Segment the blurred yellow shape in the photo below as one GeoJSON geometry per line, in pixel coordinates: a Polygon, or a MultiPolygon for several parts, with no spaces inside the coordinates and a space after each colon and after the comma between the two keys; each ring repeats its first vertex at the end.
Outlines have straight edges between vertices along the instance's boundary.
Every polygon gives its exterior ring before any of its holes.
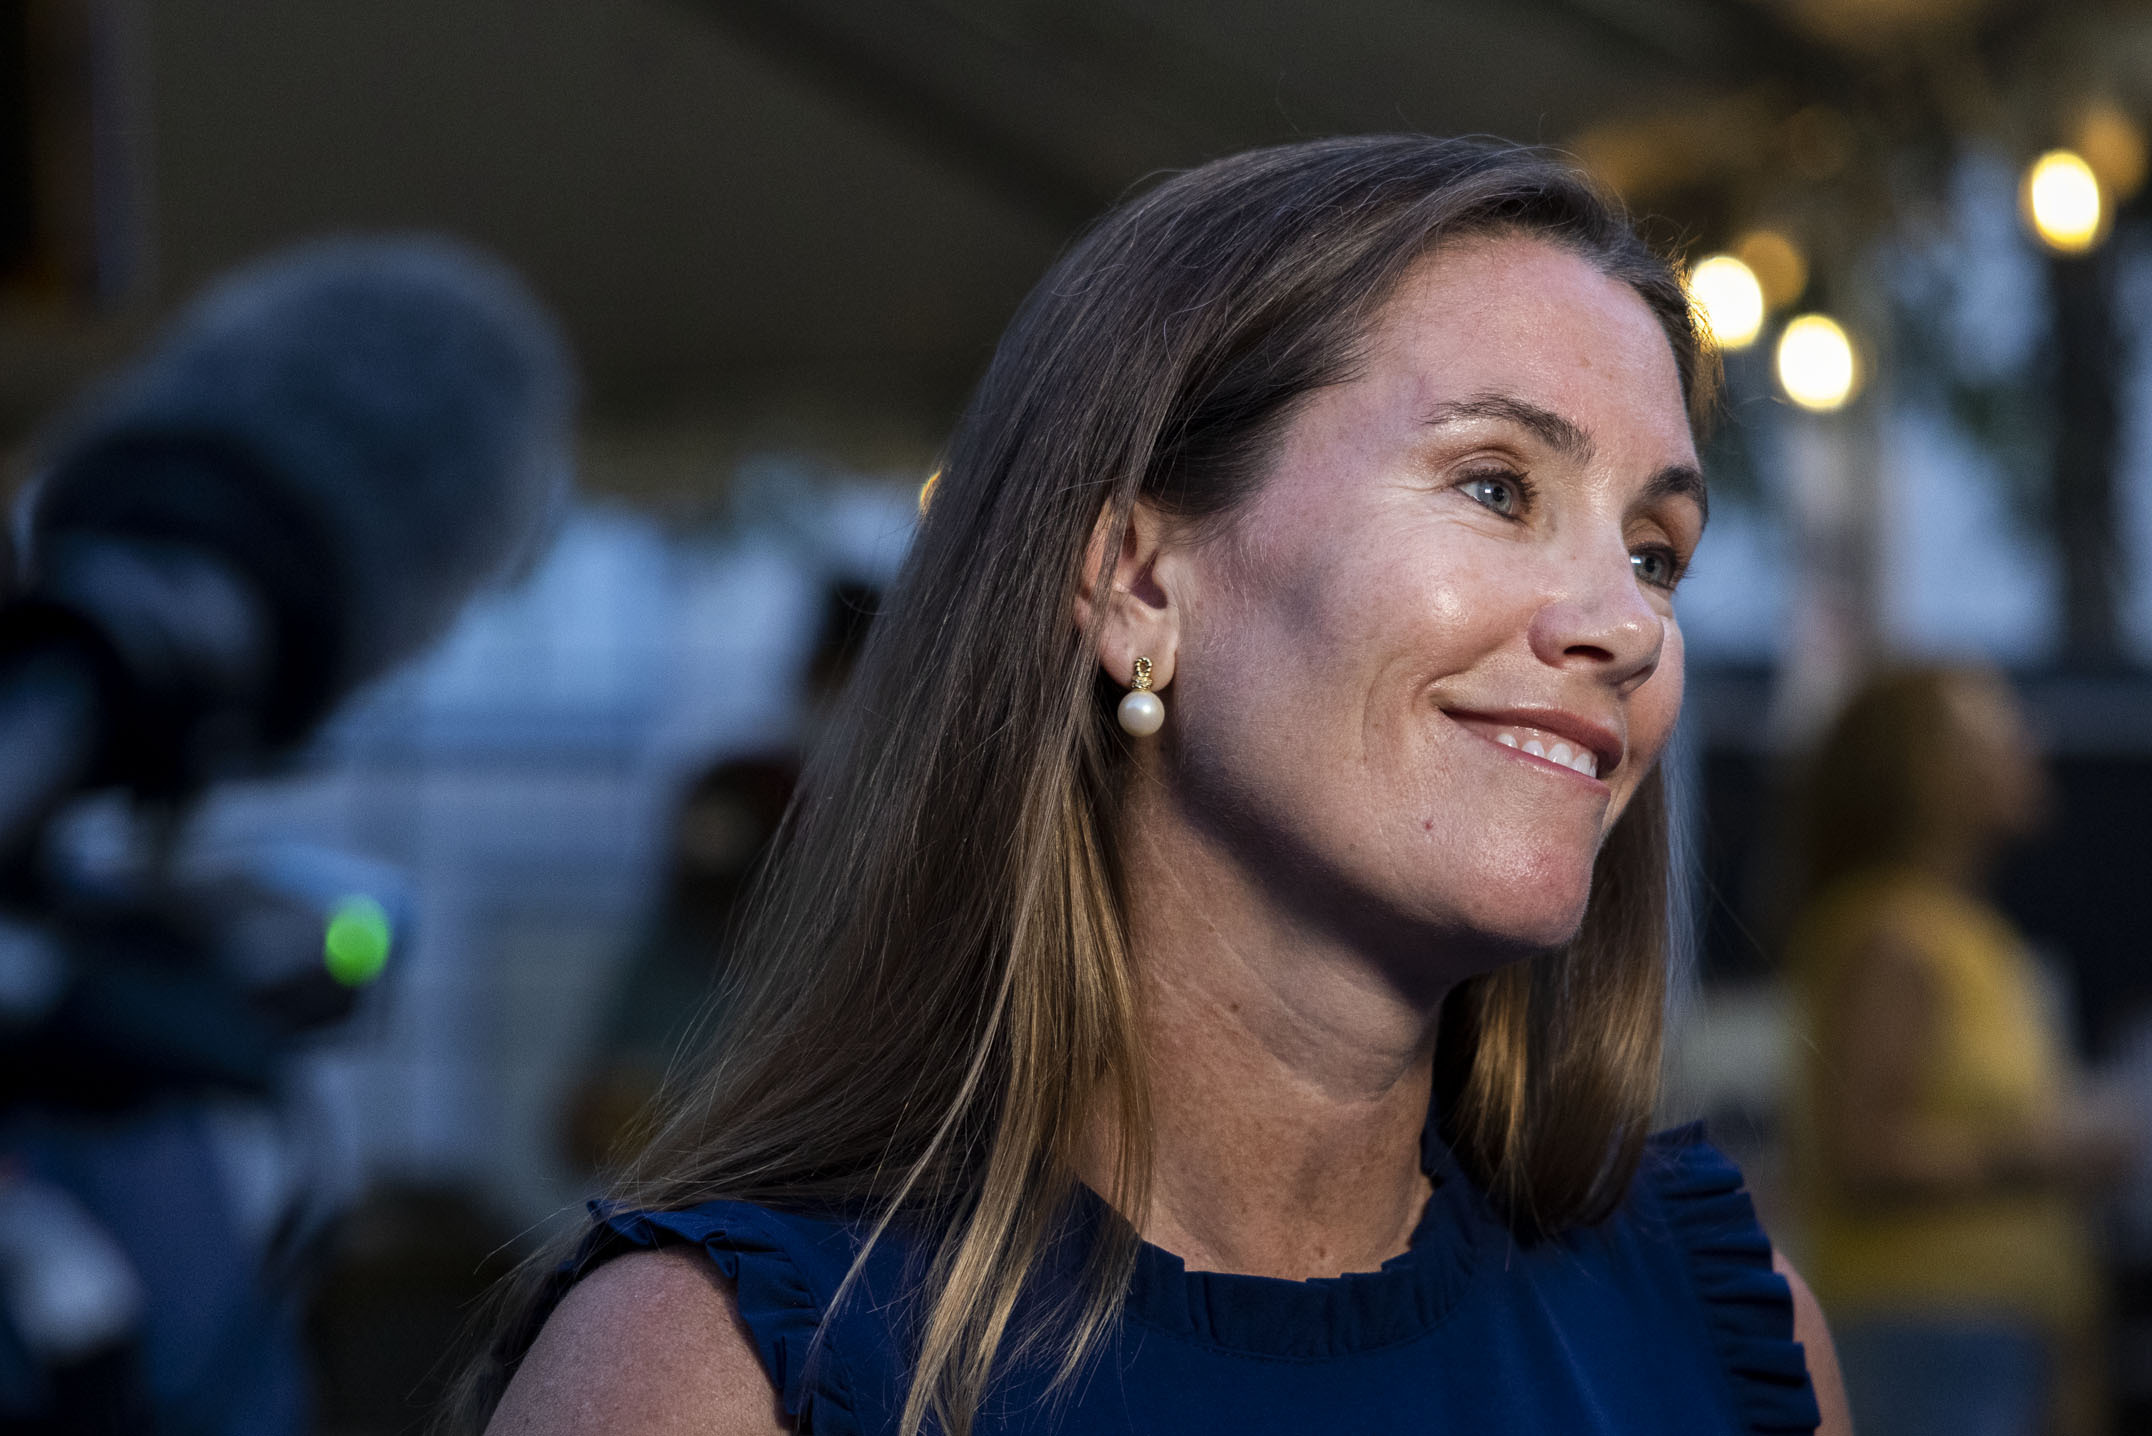
{"type": "Polygon", "coordinates": [[[1766,228],[1752,231],[1742,237],[1734,247],[1733,254],[1752,271],[1761,289],[1767,309],[1781,309],[1797,301],[1807,285],[1808,267],[1806,259],[1797,245],[1784,233],[1766,228]]]}
{"type": "Polygon", "coordinates": [[[2068,150],[2054,150],[2041,155],[2027,170],[2020,195],[2026,219],[2043,243],[2062,254],[2078,254],[2093,248],[2104,236],[2107,216],[2098,178],[2082,156],[2068,150]]]}
{"type": "Polygon", "coordinates": [[[1764,295],[1756,276],[1746,264],[1730,255],[1721,254],[1708,257],[1695,266],[1687,278],[1691,300],[1715,343],[1722,349],[1740,349],[1754,341],[1762,327],[1765,307],[1764,295]]]}
{"type": "Polygon", "coordinates": [[[2147,143],[2141,128],[2129,114],[2110,102],[2097,102],[2086,110],[2075,137],[2075,145],[2107,193],[2119,201],[2130,199],[2142,185],[2147,171],[2147,143]]]}
{"type": "Polygon", "coordinates": [[[1787,395],[1799,406],[1817,413],[1839,409],[1853,397],[1860,378],[1854,349],[1845,330],[1834,320],[1822,314],[1807,314],[1791,320],[1780,339],[1775,356],[1779,380],[1787,395]]]}

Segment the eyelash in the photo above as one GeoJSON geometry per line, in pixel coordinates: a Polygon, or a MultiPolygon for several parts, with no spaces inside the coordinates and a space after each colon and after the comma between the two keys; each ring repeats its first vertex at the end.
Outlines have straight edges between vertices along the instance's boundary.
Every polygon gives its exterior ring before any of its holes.
{"type": "Polygon", "coordinates": [[[1520,521],[1533,511],[1538,491],[1526,474],[1510,468],[1485,468],[1465,474],[1457,483],[1458,489],[1469,491],[1475,484],[1500,483],[1508,485],[1516,494],[1519,507],[1513,512],[1505,512],[1477,498],[1473,500],[1498,516],[1520,521]]]}
{"type": "MultiPolygon", "coordinates": [[[[1457,487],[1498,517],[1521,521],[1528,517],[1535,506],[1537,491],[1528,476],[1514,469],[1492,468],[1469,472],[1458,481],[1457,487]],[[1518,507],[1512,512],[1504,512],[1470,493],[1475,484],[1505,484],[1515,493],[1518,507]]],[[[1687,571],[1681,556],[1671,545],[1651,544],[1632,551],[1632,559],[1647,554],[1659,555],[1667,565],[1670,576],[1657,582],[1639,575],[1637,580],[1671,594],[1687,571]]]]}
{"type": "Polygon", "coordinates": [[[1669,593],[1674,591],[1685,574],[1687,565],[1683,561],[1679,553],[1670,546],[1661,544],[1651,544],[1632,550],[1632,560],[1646,554],[1658,555],[1663,559],[1669,569],[1669,576],[1662,581],[1656,581],[1639,576],[1639,581],[1669,593]]]}

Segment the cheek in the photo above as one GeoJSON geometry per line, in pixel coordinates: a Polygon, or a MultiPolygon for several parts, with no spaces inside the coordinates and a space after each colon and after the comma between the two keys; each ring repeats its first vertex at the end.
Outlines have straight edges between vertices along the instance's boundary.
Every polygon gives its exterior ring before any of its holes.
{"type": "Polygon", "coordinates": [[[1668,619],[1666,639],[1659,666],[1648,681],[1632,694],[1629,706],[1629,777],[1617,792],[1606,820],[1610,829],[1639,784],[1663,754],[1678,721],[1685,689],[1684,645],[1678,624],[1668,619]]]}
{"type": "Polygon", "coordinates": [[[1258,512],[1249,528],[1219,552],[1200,586],[1189,597],[1186,635],[1209,688],[1228,703],[1262,694],[1266,703],[1288,702],[1297,708],[1331,706],[1363,660],[1371,629],[1379,627],[1386,589],[1393,604],[1399,596],[1383,574],[1369,574],[1363,551],[1335,532],[1335,514],[1303,513],[1274,502],[1258,512]]]}
{"type": "Polygon", "coordinates": [[[1333,513],[1265,513],[1261,531],[1211,569],[1190,606],[1180,720],[1180,762],[1193,800],[1237,808],[1290,810],[1295,822],[1345,843],[1365,842],[1370,821],[1433,777],[1425,744],[1433,714],[1426,691],[1433,678],[1469,665],[1497,624],[1490,592],[1504,582],[1494,566],[1391,541],[1370,522],[1354,528],[1335,524],[1333,513]]]}
{"type": "Polygon", "coordinates": [[[1677,622],[1670,618],[1666,622],[1665,638],[1660,662],[1652,677],[1634,696],[1635,726],[1650,734],[1654,761],[1670,738],[1679,716],[1685,689],[1685,650],[1682,632],[1677,622]]]}

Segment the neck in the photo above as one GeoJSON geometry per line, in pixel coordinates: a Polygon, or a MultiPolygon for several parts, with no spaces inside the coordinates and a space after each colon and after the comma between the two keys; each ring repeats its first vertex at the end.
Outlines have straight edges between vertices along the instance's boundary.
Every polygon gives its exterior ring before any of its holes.
{"type": "MultiPolygon", "coordinates": [[[[1406,1248],[1431,1188],[1419,1165],[1441,996],[1403,992],[1370,957],[1284,913],[1230,856],[1181,824],[1131,822],[1124,871],[1139,989],[1138,1024],[1151,1104],[1150,1183],[1144,1210],[1127,1214],[1145,1239],[1177,1254],[1191,1267],[1300,1279],[1374,1268],[1406,1248]]],[[[1094,1119],[1083,1175],[1097,1191],[1112,1191],[1115,1117],[1103,1112],[1094,1119]]]]}

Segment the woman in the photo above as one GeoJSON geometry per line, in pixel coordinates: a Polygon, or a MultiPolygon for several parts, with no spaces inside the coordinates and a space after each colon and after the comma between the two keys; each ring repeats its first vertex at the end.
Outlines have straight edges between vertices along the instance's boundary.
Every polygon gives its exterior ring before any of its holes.
{"type": "Polygon", "coordinates": [[[1867,1420],[1893,1432],[2082,1433],[2099,1429],[2097,1274],[2080,1202],[2121,1173],[2127,1128],[2080,1102],[2070,1061],[2021,940],[1985,895],[1990,869],[2005,845],[2027,833],[2046,809],[2045,780],[2016,704],[1999,677],[1973,668],[1915,667],[1882,674],[1857,694],[1826,736],[1806,776],[1802,863],[1805,895],[1788,951],[1808,1041],[1797,1110],[1797,1175],[1816,1286],[1840,1320],[1848,1380],[1867,1420]]]}
{"type": "MultiPolygon", "coordinates": [[[[850,724],[810,771],[756,922],[740,943],[756,973],[729,1002],[730,1029],[572,1261],[508,1323],[468,1390],[496,1431],[1492,1430],[1807,1430],[1816,1419],[1788,1292],[1731,1169],[1692,1134],[1649,1143],[1664,976],[1666,831],[1655,762],[1679,708],[1682,655],[1670,597],[1705,522],[1688,414],[1707,373],[1681,286],[1574,173],[1534,153],[1485,144],[1371,136],[1241,155],[1172,179],[1105,219],[1056,266],[1015,319],[953,440],[933,503],[850,696],[850,724]]],[[[1803,1301],[1799,1335],[1821,1356],[1821,1324],[1803,1301]]]]}

